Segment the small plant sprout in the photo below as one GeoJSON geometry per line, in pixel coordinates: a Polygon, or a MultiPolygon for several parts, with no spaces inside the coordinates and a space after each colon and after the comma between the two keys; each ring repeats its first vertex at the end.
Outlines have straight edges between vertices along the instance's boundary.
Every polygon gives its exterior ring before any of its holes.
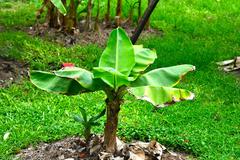
{"type": "Polygon", "coordinates": [[[85,109],[81,107],[79,107],[81,114],[82,115],[78,115],[74,116],[74,119],[78,122],[79,122],[83,125],[84,129],[84,135],[86,142],[90,142],[89,141],[91,137],[91,128],[94,126],[100,125],[101,124],[97,122],[101,117],[105,115],[106,110],[105,108],[98,114],[88,119],[88,117],[87,113],[85,109]]]}
{"type": "Polygon", "coordinates": [[[189,91],[173,87],[177,85],[186,73],[195,69],[193,65],[186,64],[163,68],[158,68],[148,72],[144,72],[154,61],[157,57],[156,51],[145,48],[141,45],[133,45],[126,33],[122,28],[116,28],[111,33],[107,45],[100,58],[99,65],[98,67],[93,68],[93,73],[84,69],[76,67],[66,67],[57,71],[52,72],[36,71],[31,71],[31,79],[32,83],[42,90],[68,95],[75,95],[102,90],[106,93],[106,120],[104,132],[104,146],[107,152],[115,153],[116,149],[116,136],[118,124],[118,114],[120,110],[120,106],[124,102],[123,98],[126,93],[129,93],[133,95],[138,99],[145,100],[151,103],[155,106],[161,106],[161,107],[184,100],[192,100],[195,96],[189,91]]]}

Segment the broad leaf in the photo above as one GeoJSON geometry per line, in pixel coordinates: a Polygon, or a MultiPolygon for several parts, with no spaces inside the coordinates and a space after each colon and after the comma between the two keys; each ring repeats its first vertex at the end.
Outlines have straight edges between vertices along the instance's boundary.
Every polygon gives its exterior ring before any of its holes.
{"type": "Polygon", "coordinates": [[[88,123],[92,126],[99,126],[102,125],[98,122],[90,122],[88,123]]]}
{"type": "Polygon", "coordinates": [[[146,73],[141,76],[135,81],[131,83],[131,86],[135,87],[142,86],[159,86],[170,87],[174,86],[179,83],[182,78],[187,72],[192,71],[196,68],[195,67],[191,65],[187,65],[181,65],[163,68],[156,69],[146,73]]]}
{"type": "Polygon", "coordinates": [[[30,79],[33,84],[39,88],[46,91],[50,92],[61,93],[59,94],[75,95],[81,93],[87,92],[89,90],[87,90],[80,85],[76,80],[62,77],[59,77],[53,74],[48,72],[38,71],[32,71],[31,74],[30,79]]]}
{"type": "Polygon", "coordinates": [[[79,107],[81,113],[84,121],[87,122],[87,114],[85,109],[81,107],[79,107]]]}
{"type": "MultiPolygon", "coordinates": [[[[125,76],[129,76],[132,69],[135,64],[134,53],[133,46],[129,38],[124,30],[120,28],[117,28],[112,31],[109,38],[106,49],[104,50],[99,62],[99,66],[100,68],[104,68],[108,67],[109,68],[113,68],[116,73],[120,73],[125,76]]],[[[115,74],[113,78],[107,80],[115,89],[119,86],[120,86],[118,78],[119,78],[117,74],[115,74]]],[[[105,76],[101,78],[106,81],[105,76]]]]}
{"type": "Polygon", "coordinates": [[[75,117],[74,115],[74,120],[81,123],[85,123],[84,119],[81,117],[76,115],[75,117]]]}
{"type": "Polygon", "coordinates": [[[128,77],[117,71],[113,68],[107,67],[101,68],[103,67],[95,67],[93,71],[95,79],[96,78],[101,78],[104,82],[110,86],[110,87],[115,88],[116,91],[117,89],[117,88],[123,85],[128,85],[129,83],[128,77]]]}
{"type": "Polygon", "coordinates": [[[90,122],[94,123],[96,121],[100,118],[105,115],[106,109],[104,108],[99,114],[95,116],[90,118],[89,121],[90,122]]]}
{"type": "Polygon", "coordinates": [[[177,102],[185,100],[191,100],[194,98],[194,94],[186,90],[182,89],[167,87],[162,87],[148,86],[145,86],[141,87],[133,87],[129,89],[129,92],[134,95],[137,99],[145,100],[151,103],[155,106],[159,107],[163,107],[174,103],[177,102]]]}
{"type": "Polygon", "coordinates": [[[54,72],[55,74],[56,75],[60,77],[64,77],[74,79],[80,83],[80,85],[84,87],[84,88],[91,89],[93,88],[93,74],[90,72],[84,69],[76,67],[66,67],[62,69],[54,72]]]}
{"type": "Polygon", "coordinates": [[[134,46],[135,63],[134,68],[133,66],[132,73],[130,74],[134,75],[139,74],[141,72],[145,71],[148,66],[152,64],[157,57],[155,50],[151,50],[147,48],[143,48],[143,46],[141,45],[134,45],[133,48],[134,46]]]}
{"type": "Polygon", "coordinates": [[[57,8],[60,13],[61,13],[65,16],[67,13],[67,12],[64,5],[63,4],[61,0],[51,0],[51,1],[56,8],[57,8]]]}

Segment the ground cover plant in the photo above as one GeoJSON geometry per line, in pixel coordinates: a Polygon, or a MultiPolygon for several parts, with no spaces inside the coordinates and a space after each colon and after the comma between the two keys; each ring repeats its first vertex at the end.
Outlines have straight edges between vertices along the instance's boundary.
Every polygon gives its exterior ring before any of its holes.
{"type": "MultiPolygon", "coordinates": [[[[199,159],[236,159],[240,158],[239,131],[239,102],[239,80],[234,76],[225,74],[219,71],[214,63],[239,55],[239,4],[236,0],[206,1],[189,0],[177,1],[161,1],[151,18],[151,26],[164,30],[164,37],[144,37],[138,42],[149,48],[155,48],[159,58],[151,67],[152,69],[185,63],[196,65],[197,71],[189,74],[187,79],[180,85],[184,88],[188,88],[196,94],[196,99],[194,103],[186,101],[163,110],[158,110],[153,114],[148,103],[133,101],[133,97],[127,96],[120,114],[118,136],[125,140],[139,139],[147,141],[151,139],[156,139],[166,146],[193,154],[199,159]],[[134,113],[129,116],[129,112],[134,113]]],[[[86,110],[92,114],[100,113],[105,97],[102,92],[92,93],[88,96],[84,95],[77,97],[69,98],[65,96],[45,93],[32,86],[27,78],[19,84],[15,84],[8,88],[0,88],[0,134],[2,138],[0,142],[0,159],[12,159],[11,155],[16,153],[22,148],[42,142],[51,142],[67,136],[79,134],[81,125],[72,120],[72,115],[79,114],[78,104],[82,103],[86,110]],[[9,137],[4,142],[3,135],[9,131],[9,137]]],[[[90,70],[93,66],[97,66],[102,49],[94,45],[78,45],[66,48],[54,43],[44,41],[39,38],[29,36],[22,31],[18,31],[19,27],[26,27],[34,24],[34,14],[29,6],[34,8],[33,4],[19,2],[17,7],[11,2],[2,2],[0,12],[0,52],[2,56],[28,62],[31,68],[45,70],[49,69],[54,70],[54,66],[60,66],[62,62],[72,61],[75,65],[90,70]]],[[[102,127],[96,127],[92,130],[97,133],[103,133],[102,127]]],[[[103,127],[104,118],[99,121],[103,127]]]]}

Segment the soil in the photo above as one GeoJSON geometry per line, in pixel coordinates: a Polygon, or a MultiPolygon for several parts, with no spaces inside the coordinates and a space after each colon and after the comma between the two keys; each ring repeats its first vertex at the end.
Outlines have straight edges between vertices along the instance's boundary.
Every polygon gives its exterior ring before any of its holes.
{"type": "MultiPolygon", "coordinates": [[[[67,46],[73,45],[76,44],[86,44],[84,45],[91,44],[97,44],[101,46],[107,45],[106,44],[106,42],[112,29],[114,29],[114,25],[113,27],[103,28],[105,27],[99,27],[99,30],[97,31],[92,30],[87,32],[83,30],[84,26],[83,23],[80,22],[78,26],[79,26],[80,29],[75,30],[73,35],[64,33],[63,33],[60,28],[59,30],[51,28],[48,28],[46,24],[38,24],[34,26],[27,29],[27,31],[30,35],[35,36],[39,36],[46,40],[56,42],[62,45],[67,46]]],[[[142,37],[151,36],[163,36],[163,31],[162,31],[155,29],[149,29],[143,31],[140,36],[142,37]]],[[[124,25],[121,27],[125,29],[125,30],[128,34],[130,37],[133,33],[135,28],[136,27],[128,25],[124,25]]],[[[100,24],[100,26],[104,26],[104,24],[100,24]]]]}
{"type": "Polygon", "coordinates": [[[117,153],[118,154],[114,155],[104,152],[102,145],[103,143],[103,137],[97,136],[93,136],[91,140],[87,146],[84,141],[78,137],[72,137],[66,138],[62,140],[48,144],[47,143],[43,143],[35,147],[30,147],[21,151],[16,157],[17,158],[25,160],[85,160],[161,160],[183,160],[188,159],[189,155],[184,153],[180,153],[168,151],[165,147],[154,141],[147,143],[138,141],[130,144],[126,144],[118,139],[117,144],[118,142],[117,153]]]}
{"type": "Polygon", "coordinates": [[[13,60],[9,60],[0,57],[0,88],[7,87],[13,83],[15,82],[19,82],[21,79],[22,78],[28,75],[28,65],[24,63],[13,60]]]}
{"type": "Polygon", "coordinates": [[[0,25],[0,32],[4,32],[5,28],[4,27],[0,25]]]}

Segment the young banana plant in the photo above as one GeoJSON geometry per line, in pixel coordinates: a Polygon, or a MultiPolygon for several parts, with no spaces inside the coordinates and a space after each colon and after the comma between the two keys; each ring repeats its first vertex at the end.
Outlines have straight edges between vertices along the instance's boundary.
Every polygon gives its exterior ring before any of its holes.
{"type": "Polygon", "coordinates": [[[90,142],[89,141],[91,137],[91,129],[93,126],[97,126],[100,125],[97,121],[103,116],[105,115],[106,109],[103,109],[98,115],[92,116],[92,117],[88,119],[87,113],[85,109],[81,107],[79,107],[81,114],[81,116],[79,115],[74,116],[75,121],[79,122],[83,125],[84,129],[84,135],[86,142],[90,142]]]}
{"type": "Polygon", "coordinates": [[[32,71],[30,76],[32,83],[42,90],[68,95],[77,95],[82,93],[98,91],[99,90],[103,90],[107,97],[105,102],[106,104],[106,110],[107,118],[104,131],[104,145],[107,152],[115,153],[116,149],[116,137],[118,122],[118,114],[120,110],[120,106],[123,102],[123,96],[128,92],[133,95],[138,99],[145,100],[151,103],[155,106],[161,107],[184,100],[191,100],[194,98],[194,94],[186,90],[172,87],[177,85],[186,73],[195,69],[193,65],[186,64],[163,68],[158,68],[148,72],[144,72],[154,61],[157,58],[156,51],[145,48],[141,45],[133,45],[126,33],[122,28],[116,28],[111,33],[107,45],[100,58],[99,65],[98,67],[93,68],[93,73],[84,69],[76,67],[66,67],[54,72],[32,71]]]}

